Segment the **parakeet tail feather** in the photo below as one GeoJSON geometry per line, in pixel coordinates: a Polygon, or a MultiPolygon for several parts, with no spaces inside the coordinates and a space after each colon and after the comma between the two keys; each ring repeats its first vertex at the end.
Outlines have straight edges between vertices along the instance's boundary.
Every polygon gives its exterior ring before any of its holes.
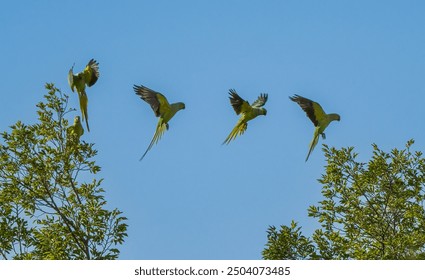
{"type": "Polygon", "coordinates": [[[147,149],[139,160],[140,161],[144,158],[147,153],[153,146],[155,144],[159,141],[166,130],[167,130],[168,124],[161,121],[159,121],[157,126],[156,131],[147,149]]]}
{"type": "Polygon", "coordinates": [[[246,131],[247,127],[247,122],[238,122],[236,125],[222,144],[228,144],[239,135],[241,135],[246,131]]]}

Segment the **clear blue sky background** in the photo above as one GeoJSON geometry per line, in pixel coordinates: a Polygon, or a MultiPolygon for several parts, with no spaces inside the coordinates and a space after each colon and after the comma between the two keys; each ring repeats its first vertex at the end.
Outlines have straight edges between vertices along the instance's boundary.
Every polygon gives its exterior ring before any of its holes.
{"type": "Polygon", "coordinates": [[[189,1],[10,1],[2,3],[0,11],[0,93],[1,99],[0,130],[5,130],[18,120],[31,124],[37,122],[35,105],[46,92],[43,85],[49,81],[71,96],[71,107],[78,108],[78,96],[71,92],[67,83],[67,72],[74,62],[76,71],[82,70],[90,58],[95,58],[100,64],[100,78],[95,86],[88,89],[91,132],[82,136],[85,141],[94,143],[99,153],[95,160],[101,166],[108,207],[121,209],[129,220],[128,238],[121,249],[120,259],[259,259],[266,242],[266,231],[269,225],[289,224],[292,219],[299,221],[305,234],[310,235],[318,225],[317,221],[307,217],[307,207],[321,200],[321,187],[317,182],[324,170],[325,161],[320,142],[307,163],[304,162],[314,127],[304,113],[288,96],[299,94],[319,102],[328,113],[340,113],[342,122],[333,122],[328,128],[325,143],[338,148],[354,146],[360,160],[369,160],[374,142],[386,150],[403,147],[409,138],[416,139],[415,149],[424,151],[425,53],[425,1],[417,1],[189,1]],[[170,129],[142,162],[137,161],[151,140],[157,121],[150,107],[133,93],[132,84],[143,84],[166,95],[170,102],[184,101],[187,109],[179,112],[170,123],[170,129]],[[269,93],[268,114],[250,122],[247,132],[226,147],[221,144],[238,119],[229,103],[227,91],[234,87],[242,97],[252,102],[262,92],[269,93]]]}

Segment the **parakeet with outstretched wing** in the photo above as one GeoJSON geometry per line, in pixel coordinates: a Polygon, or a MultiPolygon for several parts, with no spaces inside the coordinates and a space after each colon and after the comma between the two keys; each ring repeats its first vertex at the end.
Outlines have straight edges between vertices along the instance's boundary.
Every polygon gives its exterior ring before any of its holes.
{"type": "Polygon", "coordinates": [[[155,133],[147,149],[140,159],[141,161],[152,147],[152,146],[158,142],[164,133],[169,127],[168,123],[178,111],[185,108],[185,104],[181,102],[170,104],[164,95],[158,92],[152,90],[142,85],[134,85],[133,87],[136,94],[142,99],[149,104],[154,112],[156,117],[158,117],[158,121],[155,133]]]}
{"type": "Polygon", "coordinates": [[[92,58],[88,63],[83,71],[78,73],[79,74],[74,75],[73,71],[74,65],[72,67],[69,71],[68,77],[68,81],[72,91],[77,90],[83,120],[85,120],[87,129],[90,132],[88,121],[88,111],[87,113],[88,99],[85,90],[86,85],[90,87],[95,84],[99,77],[99,64],[92,58]]]}
{"type": "Polygon", "coordinates": [[[317,144],[318,143],[319,135],[321,135],[324,140],[326,137],[324,131],[331,122],[336,120],[340,122],[340,115],[334,113],[330,114],[326,114],[322,108],[318,103],[311,100],[298,95],[294,95],[293,97],[289,97],[291,100],[299,104],[299,105],[306,113],[315,126],[314,136],[310,144],[309,151],[305,161],[307,161],[311,153],[317,144]]]}
{"type": "Polygon", "coordinates": [[[247,101],[241,98],[234,89],[229,89],[229,95],[230,102],[233,108],[237,115],[241,115],[237,123],[233,129],[224,141],[223,144],[228,144],[239,135],[242,135],[246,130],[248,125],[248,121],[253,119],[260,115],[267,115],[267,110],[263,107],[267,101],[269,95],[265,94],[260,94],[257,100],[250,105],[247,101]]]}

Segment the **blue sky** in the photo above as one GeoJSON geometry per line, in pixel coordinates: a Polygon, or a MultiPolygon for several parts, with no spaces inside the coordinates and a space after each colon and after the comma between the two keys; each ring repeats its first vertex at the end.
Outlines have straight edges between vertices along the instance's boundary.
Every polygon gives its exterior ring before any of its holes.
{"type": "Polygon", "coordinates": [[[317,182],[324,170],[325,162],[320,142],[307,163],[304,162],[314,127],[304,113],[288,96],[298,94],[319,102],[327,113],[340,113],[342,122],[333,122],[327,130],[325,143],[338,148],[352,146],[364,162],[371,156],[373,142],[386,150],[403,147],[408,139],[416,139],[415,149],[424,151],[425,51],[425,3],[421,1],[189,1],[7,1],[0,10],[0,92],[2,107],[0,114],[0,131],[8,130],[10,125],[19,120],[29,124],[37,122],[35,104],[43,98],[45,82],[52,82],[64,92],[71,94],[71,106],[78,109],[78,98],[67,85],[67,72],[75,61],[75,71],[80,71],[92,57],[98,61],[101,75],[96,85],[88,89],[90,132],[82,136],[85,141],[94,143],[99,153],[95,161],[103,168],[98,178],[103,178],[109,207],[119,208],[129,220],[128,238],[121,249],[120,259],[259,259],[266,242],[266,231],[269,225],[289,224],[292,219],[298,221],[307,236],[319,225],[315,220],[307,217],[307,208],[321,200],[321,187],[317,182]],[[142,84],[166,95],[170,102],[184,101],[187,107],[171,120],[169,130],[142,162],[138,161],[151,140],[157,121],[150,107],[133,93],[132,84],[142,84]],[[229,88],[235,88],[242,97],[253,102],[261,92],[268,93],[267,114],[251,121],[245,134],[226,147],[221,144],[238,119],[228,100],[229,88]]]}

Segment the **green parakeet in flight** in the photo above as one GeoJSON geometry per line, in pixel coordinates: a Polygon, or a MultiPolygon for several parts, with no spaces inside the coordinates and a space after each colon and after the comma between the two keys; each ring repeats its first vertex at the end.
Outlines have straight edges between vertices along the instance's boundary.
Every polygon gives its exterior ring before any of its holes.
{"type": "Polygon", "coordinates": [[[88,121],[88,111],[87,113],[88,100],[87,95],[85,89],[86,85],[90,87],[95,84],[99,77],[99,64],[92,58],[88,63],[83,71],[78,73],[79,74],[74,75],[73,70],[74,66],[69,70],[68,81],[73,93],[76,88],[79,98],[80,107],[83,121],[85,120],[87,129],[90,132],[88,121]]]}
{"type": "Polygon", "coordinates": [[[228,144],[239,135],[242,135],[246,130],[248,125],[248,121],[253,119],[260,115],[266,115],[268,111],[264,108],[262,108],[265,104],[267,102],[268,96],[267,94],[260,94],[257,100],[250,105],[247,101],[241,98],[234,89],[229,89],[229,95],[230,102],[237,115],[241,115],[237,123],[233,129],[224,141],[223,144],[228,144]]]}
{"type": "Polygon", "coordinates": [[[169,103],[164,95],[158,92],[152,90],[142,85],[134,85],[133,87],[136,94],[142,99],[149,104],[154,112],[156,117],[158,117],[158,121],[155,133],[147,149],[140,159],[141,161],[152,147],[152,146],[158,142],[164,133],[169,127],[168,123],[178,111],[185,108],[185,104],[181,102],[170,104],[169,103]]]}
{"type": "Polygon", "coordinates": [[[321,135],[324,140],[326,137],[324,132],[326,128],[331,122],[336,120],[340,122],[340,115],[332,113],[333,114],[326,114],[322,108],[318,103],[311,100],[298,95],[293,96],[288,98],[293,101],[299,104],[299,105],[306,113],[315,126],[314,136],[310,144],[309,151],[305,161],[307,161],[311,153],[317,144],[318,143],[319,135],[321,135]]]}

